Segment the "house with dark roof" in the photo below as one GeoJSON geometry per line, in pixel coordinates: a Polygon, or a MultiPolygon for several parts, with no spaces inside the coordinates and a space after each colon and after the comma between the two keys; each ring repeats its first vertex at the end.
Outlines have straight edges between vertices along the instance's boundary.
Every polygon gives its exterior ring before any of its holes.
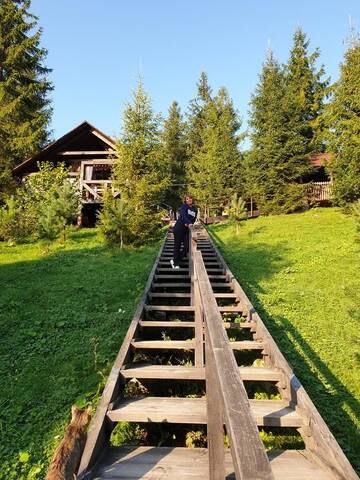
{"type": "Polygon", "coordinates": [[[70,181],[77,184],[79,188],[85,216],[94,217],[94,213],[102,202],[102,196],[105,188],[111,188],[114,194],[118,194],[112,187],[111,174],[115,156],[116,146],[116,141],[86,121],[79,125],[29,158],[25,160],[13,169],[13,175],[21,182],[26,176],[35,174],[38,170],[38,162],[50,162],[55,165],[63,162],[69,169],[69,177],[70,181]]]}

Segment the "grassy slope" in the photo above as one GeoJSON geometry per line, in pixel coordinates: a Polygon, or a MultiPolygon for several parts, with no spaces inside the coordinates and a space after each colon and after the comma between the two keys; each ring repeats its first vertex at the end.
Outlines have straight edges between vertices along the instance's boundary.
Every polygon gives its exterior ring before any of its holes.
{"type": "Polygon", "coordinates": [[[355,241],[355,226],[352,219],[343,215],[335,209],[316,209],[305,213],[288,216],[265,217],[249,221],[242,227],[239,237],[235,236],[234,228],[229,225],[218,225],[211,228],[230,267],[251,299],[325,420],[353,464],[360,470],[360,336],[359,309],[360,291],[359,246],[355,241]]]}
{"type": "Polygon", "coordinates": [[[96,237],[96,231],[83,230],[78,232],[73,232],[65,247],[58,246],[50,255],[43,255],[39,244],[8,247],[0,242],[0,479],[42,479],[46,464],[69,419],[70,406],[79,397],[88,400],[95,400],[98,386],[104,381],[121,343],[155,257],[157,246],[149,247],[129,252],[112,252],[103,246],[96,237]]]}

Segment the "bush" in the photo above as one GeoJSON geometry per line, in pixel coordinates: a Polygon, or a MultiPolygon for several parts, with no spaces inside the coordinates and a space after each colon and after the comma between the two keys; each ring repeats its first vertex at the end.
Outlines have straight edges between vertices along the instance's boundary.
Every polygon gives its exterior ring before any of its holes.
{"type": "Polygon", "coordinates": [[[26,224],[24,212],[22,208],[20,203],[16,197],[12,196],[5,200],[5,205],[0,208],[0,237],[1,239],[10,243],[14,243],[25,239],[29,232],[28,232],[26,224]]]}
{"type": "Polygon", "coordinates": [[[128,205],[124,199],[115,199],[110,192],[106,191],[104,195],[103,209],[98,215],[98,226],[101,235],[108,244],[119,244],[122,249],[124,244],[129,242],[129,228],[128,219],[130,212],[128,205]]]}

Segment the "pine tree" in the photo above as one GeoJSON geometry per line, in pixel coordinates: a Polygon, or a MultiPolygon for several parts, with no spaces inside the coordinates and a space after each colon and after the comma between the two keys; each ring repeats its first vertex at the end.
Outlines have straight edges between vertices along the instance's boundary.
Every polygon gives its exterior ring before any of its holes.
{"type": "Polygon", "coordinates": [[[333,153],[333,159],[329,166],[333,181],[333,196],[336,203],[343,206],[360,198],[360,143],[359,139],[360,125],[360,39],[355,36],[351,41],[350,45],[345,54],[344,60],[340,68],[340,78],[332,87],[333,95],[324,115],[328,128],[328,150],[333,153]]]}
{"type": "Polygon", "coordinates": [[[258,206],[263,214],[272,213],[290,212],[306,205],[306,186],[300,184],[300,180],[310,169],[309,163],[304,158],[304,152],[301,139],[297,132],[290,126],[292,111],[288,104],[286,76],[284,70],[274,57],[273,52],[269,51],[261,73],[256,90],[251,100],[250,122],[252,147],[247,160],[247,168],[250,169],[254,185],[253,192],[258,206]]]}
{"type": "Polygon", "coordinates": [[[132,242],[138,244],[144,244],[158,235],[161,225],[161,215],[157,213],[158,206],[162,203],[169,184],[169,172],[160,150],[160,134],[159,129],[161,117],[153,112],[150,99],[144,90],[141,78],[133,95],[133,104],[128,104],[124,112],[123,125],[123,133],[117,145],[117,159],[115,163],[113,172],[114,180],[114,186],[119,189],[121,195],[128,203],[133,213],[129,221],[129,231],[132,236],[132,242]]]}
{"type": "Polygon", "coordinates": [[[183,121],[179,105],[175,100],[170,107],[167,119],[164,122],[162,134],[162,154],[170,175],[170,185],[165,197],[165,202],[175,209],[180,206],[182,198],[185,192],[187,161],[185,129],[185,124],[183,121]]]}
{"type": "Polygon", "coordinates": [[[119,244],[122,250],[124,243],[128,242],[129,234],[128,228],[129,226],[129,218],[131,213],[127,203],[123,198],[114,198],[112,194],[107,190],[104,195],[103,208],[98,217],[98,226],[101,234],[108,244],[119,244]]]}
{"type": "Polygon", "coordinates": [[[230,221],[234,222],[236,226],[236,234],[238,235],[239,231],[240,223],[243,220],[247,218],[247,211],[245,201],[236,193],[234,193],[231,199],[231,202],[228,210],[229,216],[230,221]]]}
{"type": "Polygon", "coordinates": [[[205,113],[207,109],[212,102],[212,90],[209,84],[206,72],[202,72],[199,80],[197,84],[197,95],[190,103],[187,115],[187,152],[189,157],[191,157],[199,151],[203,142],[202,132],[206,126],[206,122],[205,113]]]}
{"type": "Polygon", "coordinates": [[[48,141],[49,135],[48,127],[52,111],[48,94],[53,89],[48,79],[49,69],[44,66],[44,61],[47,51],[40,46],[41,32],[37,27],[37,18],[29,12],[31,0],[1,0],[0,5],[0,196],[4,195],[4,191],[8,190],[12,182],[11,169],[18,163],[37,151],[48,141]]]}
{"type": "Polygon", "coordinates": [[[306,155],[312,152],[318,152],[323,151],[322,136],[323,124],[321,115],[323,111],[327,88],[329,84],[329,80],[323,78],[325,72],[323,66],[317,68],[316,64],[320,55],[318,48],[310,54],[309,47],[310,42],[302,28],[297,28],[293,37],[293,46],[290,52],[289,59],[285,67],[286,83],[286,94],[284,98],[286,107],[289,111],[289,131],[292,131],[295,154],[304,156],[304,162],[306,155]]]}
{"type": "Polygon", "coordinates": [[[238,146],[240,138],[238,134],[240,122],[231,100],[225,88],[221,88],[218,93],[204,108],[202,116],[204,124],[199,132],[201,147],[194,154],[190,160],[189,176],[190,190],[194,195],[199,205],[205,209],[205,216],[209,210],[220,213],[233,193],[241,190],[241,178],[239,174],[241,167],[241,158],[238,146]]]}

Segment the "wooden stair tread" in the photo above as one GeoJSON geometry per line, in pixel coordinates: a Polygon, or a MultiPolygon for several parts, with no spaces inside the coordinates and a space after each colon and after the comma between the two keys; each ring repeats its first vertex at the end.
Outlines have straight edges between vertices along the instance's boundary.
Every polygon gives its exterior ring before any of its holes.
{"type": "MultiPolygon", "coordinates": [[[[142,349],[184,349],[188,350],[190,349],[194,349],[196,344],[195,339],[189,340],[131,340],[131,346],[135,348],[142,349]]],[[[244,340],[242,341],[238,341],[230,342],[230,345],[233,350],[263,350],[265,345],[261,342],[244,340]]]]}
{"type": "MultiPolygon", "coordinates": [[[[166,447],[113,447],[108,449],[103,457],[94,474],[93,480],[137,480],[172,479],[176,478],[180,480],[209,480],[208,463],[208,450],[204,448],[166,447]]],[[[281,451],[267,452],[275,480],[334,480],[334,477],[312,462],[304,450],[287,450],[281,451]]],[[[230,450],[225,449],[225,459],[227,480],[235,479],[230,450]]]]}
{"type": "MultiPolygon", "coordinates": [[[[135,366],[121,370],[122,375],[126,378],[144,378],[159,379],[163,378],[170,379],[192,379],[201,380],[205,379],[205,371],[204,367],[200,367],[190,366],[190,367],[166,365],[135,365],[135,366]]],[[[240,374],[243,380],[252,381],[278,381],[282,379],[282,373],[274,369],[265,367],[239,367],[240,374]]]]}
{"type": "Polygon", "coordinates": [[[194,328],[195,326],[195,322],[193,321],[176,321],[172,320],[168,321],[146,320],[142,320],[138,323],[143,327],[158,328],[194,328]]]}
{"type": "MultiPolygon", "coordinates": [[[[134,399],[122,399],[118,407],[113,410],[108,411],[107,415],[111,421],[148,422],[163,422],[185,424],[191,423],[200,424],[207,424],[207,410],[205,398],[154,397],[139,397],[134,399]]],[[[298,412],[289,406],[288,402],[281,400],[249,400],[252,412],[256,421],[259,426],[268,426],[301,427],[303,423],[302,419],[298,412]]]]}
{"type": "Polygon", "coordinates": [[[183,349],[187,350],[195,348],[195,340],[187,340],[183,341],[171,340],[147,340],[143,341],[139,340],[132,340],[131,344],[134,348],[143,349],[183,349]]]}
{"type": "Polygon", "coordinates": [[[195,306],[174,305],[145,305],[145,310],[148,311],[157,311],[176,312],[192,312],[195,310],[195,306]]]}
{"type": "Polygon", "coordinates": [[[163,282],[157,283],[156,282],[152,283],[152,285],[153,288],[180,288],[178,287],[185,288],[185,287],[189,288],[191,287],[191,283],[190,282],[186,283],[175,282],[173,283],[167,282],[163,282]]]}
{"type": "Polygon", "coordinates": [[[190,293],[180,292],[149,292],[148,296],[151,298],[191,298],[191,294],[190,293]]]}

